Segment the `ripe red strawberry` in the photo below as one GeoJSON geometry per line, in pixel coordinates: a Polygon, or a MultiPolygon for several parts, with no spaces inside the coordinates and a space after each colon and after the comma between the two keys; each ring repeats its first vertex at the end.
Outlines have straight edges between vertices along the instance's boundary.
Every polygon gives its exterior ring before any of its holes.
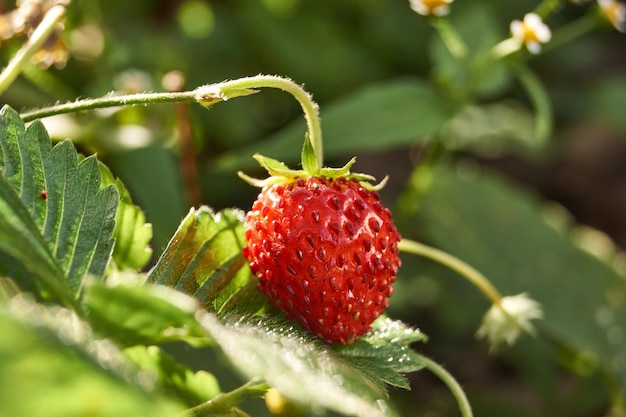
{"type": "Polygon", "coordinates": [[[259,281],[259,287],[272,304],[283,310],[288,317],[299,321],[305,329],[328,343],[349,343],[370,330],[370,326],[387,305],[400,263],[397,244],[401,238],[392,221],[390,211],[381,204],[378,193],[363,186],[358,180],[372,178],[361,174],[348,174],[353,161],[341,169],[321,169],[329,176],[307,176],[301,171],[288,171],[281,163],[258,156],[259,161],[272,173],[296,172],[294,177],[271,177],[269,181],[258,185],[265,185],[245,220],[245,234],[247,245],[243,252],[259,281]]]}

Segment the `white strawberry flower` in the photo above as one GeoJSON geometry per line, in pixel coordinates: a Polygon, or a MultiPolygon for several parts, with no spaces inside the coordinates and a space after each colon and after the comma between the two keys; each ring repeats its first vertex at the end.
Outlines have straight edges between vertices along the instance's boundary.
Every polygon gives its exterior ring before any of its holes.
{"type": "Polygon", "coordinates": [[[523,21],[516,20],[510,23],[510,28],[513,38],[521,44],[524,44],[529,51],[534,54],[538,54],[541,50],[541,44],[546,43],[551,40],[551,32],[549,28],[542,20],[540,16],[534,13],[529,13],[524,16],[523,21]]]}
{"type": "Polygon", "coordinates": [[[526,333],[533,334],[535,330],[531,321],[543,318],[543,312],[539,303],[527,296],[527,294],[523,293],[513,296],[503,297],[498,305],[493,305],[483,318],[483,322],[477,333],[477,337],[486,337],[490,342],[493,348],[503,344],[512,345],[518,339],[521,334],[526,333]]]}
{"type": "Polygon", "coordinates": [[[444,16],[450,13],[450,9],[449,5],[454,1],[452,0],[409,0],[410,6],[413,10],[419,14],[426,16],[432,15],[435,16],[444,16]]]}
{"type": "Polygon", "coordinates": [[[597,0],[600,8],[604,14],[615,28],[622,33],[626,33],[626,6],[618,1],[616,0],[597,0]]]}

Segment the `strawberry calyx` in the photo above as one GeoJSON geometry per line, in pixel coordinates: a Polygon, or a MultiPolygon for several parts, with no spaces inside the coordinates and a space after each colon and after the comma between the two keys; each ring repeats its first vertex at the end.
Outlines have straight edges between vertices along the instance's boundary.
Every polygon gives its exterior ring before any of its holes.
{"type": "Polygon", "coordinates": [[[252,156],[271,176],[264,179],[259,179],[251,177],[242,172],[238,172],[239,177],[250,184],[254,186],[262,188],[266,186],[281,183],[288,183],[296,181],[298,178],[321,177],[331,180],[340,178],[351,179],[356,179],[365,188],[372,191],[377,191],[383,188],[387,181],[388,177],[383,178],[383,180],[376,184],[371,183],[376,180],[372,175],[361,173],[351,173],[350,170],[356,161],[356,157],[351,158],[342,168],[319,167],[319,161],[307,133],[302,152],[302,165],[303,169],[299,170],[292,169],[282,162],[272,158],[258,154],[252,156]]]}

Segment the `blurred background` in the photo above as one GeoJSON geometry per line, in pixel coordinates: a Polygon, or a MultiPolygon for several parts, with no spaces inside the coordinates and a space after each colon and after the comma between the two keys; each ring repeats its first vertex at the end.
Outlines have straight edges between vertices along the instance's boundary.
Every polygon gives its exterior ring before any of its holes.
{"type": "MultiPolygon", "coordinates": [[[[490,355],[487,343],[475,339],[474,334],[488,305],[479,292],[453,274],[425,261],[406,256],[389,314],[421,328],[431,340],[417,348],[446,366],[462,382],[479,416],[623,416],[611,408],[626,382],[624,318],[625,281],[618,248],[626,246],[626,36],[600,17],[589,32],[533,57],[523,52],[508,65],[498,61],[474,74],[470,64],[453,61],[429,19],[412,12],[407,0],[255,0],[206,1],[198,0],[74,0],[69,6],[66,28],[53,48],[50,69],[32,64],[0,99],[20,111],[79,98],[148,91],[188,91],[200,85],[262,73],[288,77],[304,85],[321,107],[327,165],[340,166],[356,154],[355,171],[391,178],[381,197],[393,208],[402,234],[446,249],[484,271],[505,293],[529,291],[546,307],[546,325],[535,338],[526,336],[515,346],[490,355]],[[517,62],[532,70],[550,104],[552,128],[548,136],[537,134],[537,104],[512,69],[517,62]],[[602,311],[608,311],[613,336],[604,341],[602,311]]],[[[208,110],[194,104],[163,104],[107,110],[51,118],[44,121],[54,139],[71,138],[84,153],[95,153],[121,178],[154,227],[154,250],[157,257],[190,207],[205,204],[213,208],[250,207],[257,191],[236,177],[237,170],[262,177],[250,155],[258,152],[297,165],[304,129],[301,110],[293,98],[282,92],[265,90],[259,94],[218,104],[208,110]]],[[[449,19],[476,58],[509,36],[509,23],[535,8],[539,1],[454,1],[449,19]]],[[[446,388],[426,371],[410,375],[412,391],[391,393],[402,415],[453,416],[457,407],[446,388]]],[[[558,6],[546,21],[554,32],[595,12],[596,3],[551,2],[558,6]]],[[[5,64],[22,43],[18,38],[2,40],[1,57],[5,64]]],[[[0,13],[15,9],[14,2],[2,1],[0,13]]]]}

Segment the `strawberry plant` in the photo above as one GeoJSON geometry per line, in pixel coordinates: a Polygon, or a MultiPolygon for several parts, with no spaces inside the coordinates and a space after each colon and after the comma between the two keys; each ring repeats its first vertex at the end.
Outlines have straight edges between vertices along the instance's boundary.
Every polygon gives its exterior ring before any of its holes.
{"type": "MultiPolygon", "coordinates": [[[[2,16],[6,66],[0,74],[0,92],[5,100],[0,119],[0,415],[283,416],[314,415],[394,416],[413,415],[417,407],[401,394],[414,388],[417,375],[433,374],[446,391],[449,415],[515,415],[515,401],[500,408],[493,395],[481,393],[465,373],[462,384],[437,360],[467,335],[485,340],[462,349],[492,352],[489,361],[506,361],[541,394],[541,406],[523,408],[523,415],[554,415],[555,408],[580,417],[593,407],[623,417],[625,392],[623,255],[598,232],[567,225],[563,212],[536,200],[478,165],[498,151],[532,154],[546,147],[556,128],[548,90],[528,64],[529,59],[573,40],[600,24],[624,31],[625,9],[618,1],[599,1],[571,22],[552,25],[564,2],[547,0],[511,21],[505,38],[486,21],[488,7],[468,6],[466,19],[454,19],[454,1],[408,1],[400,14],[428,22],[438,36],[430,46],[433,78],[413,77],[373,83],[321,108],[304,88],[286,77],[259,75],[212,83],[188,90],[181,72],[168,72],[163,79],[164,92],[152,93],[141,73],[130,71],[115,79],[125,91],[61,103],[74,79],[61,81],[71,53],[82,63],[108,52],[109,64],[134,53],[97,50],[100,33],[93,25],[76,26],[87,10],[61,0],[19,2],[2,16]],[[305,116],[271,131],[265,141],[243,141],[239,135],[256,113],[272,115],[262,100],[254,110],[239,106],[233,124],[221,124],[223,102],[246,103],[266,99],[274,89],[296,101],[305,116]],[[354,154],[420,147],[419,162],[406,173],[407,185],[357,172],[354,154]],[[200,155],[221,146],[199,150],[198,139],[206,133],[194,117],[206,121],[227,146],[203,168],[200,155]],[[589,395],[556,399],[562,368],[576,376],[589,395]],[[26,88],[19,74],[58,103],[47,107],[20,99],[26,88]],[[175,126],[179,167],[164,152],[172,142],[154,138],[175,126]],[[220,204],[241,191],[253,196],[238,208],[220,204]],[[510,90],[514,79],[531,110],[510,90]],[[270,176],[256,179],[254,159],[270,176]],[[325,159],[349,161],[332,168],[325,159]]],[[[299,2],[266,2],[262,6],[213,6],[192,0],[182,2],[176,16],[186,37],[207,36],[214,14],[241,7],[254,15],[263,6],[286,20],[299,2]]],[[[256,34],[272,38],[289,60],[290,48],[269,24],[256,34]]],[[[177,48],[142,47],[137,50],[177,54],[177,48]]],[[[313,30],[303,18],[301,28],[291,26],[287,33],[313,30]]],[[[309,63],[317,71],[332,75],[327,65],[309,63]]],[[[327,52],[337,48],[337,63],[346,51],[329,43],[327,52]]]]}

